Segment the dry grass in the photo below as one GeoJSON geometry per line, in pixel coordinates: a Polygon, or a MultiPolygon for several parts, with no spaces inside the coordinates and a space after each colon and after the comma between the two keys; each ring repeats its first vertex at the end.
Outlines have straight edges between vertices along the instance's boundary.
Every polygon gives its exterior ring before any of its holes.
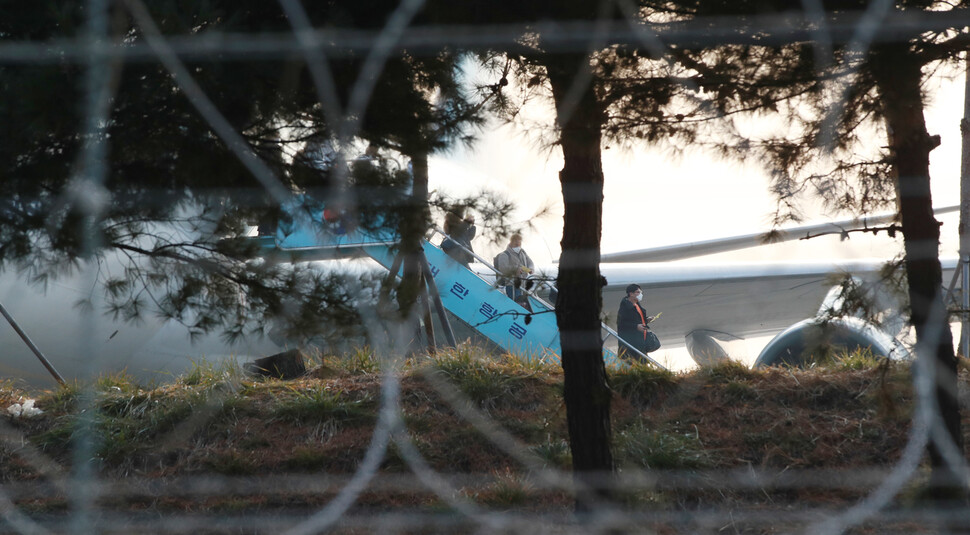
{"type": "MultiPolygon", "coordinates": [[[[316,372],[296,381],[250,378],[230,370],[201,367],[172,385],[143,388],[122,375],[103,379],[90,388],[75,384],[53,391],[29,394],[8,383],[0,386],[0,401],[7,405],[32,394],[45,413],[34,419],[5,418],[6,439],[0,453],[0,479],[6,486],[46,481],[53,472],[41,459],[66,474],[71,471],[78,445],[89,436],[101,478],[118,486],[132,480],[164,482],[199,477],[217,481],[252,480],[251,488],[241,494],[218,484],[204,497],[178,491],[105,493],[102,505],[116,511],[184,511],[219,514],[239,508],[248,511],[309,511],[326,504],[359,467],[375,433],[383,382],[373,355],[365,350],[346,362],[323,356],[316,372]],[[299,478],[314,473],[314,484],[299,478]],[[285,482],[279,489],[266,482],[285,482]]],[[[813,474],[885,473],[899,457],[908,432],[912,398],[908,366],[841,362],[806,370],[773,369],[753,371],[730,363],[679,375],[638,367],[612,373],[614,454],[622,476],[652,473],[653,483],[617,492],[618,506],[638,510],[686,511],[715,507],[754,511],[814,507],[845,508],[870,491],[880,478],[852,483],[818,480],[813,474]],[[753,471],[778,475],[773,485],[739,484],[734,475],[753,471]],[[808,474],[796,484],[783,483],[798,473],[808,474]]],[[[539,511],[557,515],[570,508],[570,492],[552,486],[474,424],[474,414],[483,415],[523,446],[522,454],[549,468],[568,470],[570,464],[561,371],[551,366],[523,364],[512,358],[494,359],[468,347],[409,364],[401,375],[399,403],[411,445],[433,471],[445,478],[457,496],[487,510],[539,511]]],[[[449,505],[413,475],[406,448],[392,443],[383,459],[377,482],[358,502],[358,507],[429,512],[449,510],[449,505]]],[[[48,513],[65,511],[68,494],[36,495],[26,491],[14,500],[27,512],[48,513]]]]}

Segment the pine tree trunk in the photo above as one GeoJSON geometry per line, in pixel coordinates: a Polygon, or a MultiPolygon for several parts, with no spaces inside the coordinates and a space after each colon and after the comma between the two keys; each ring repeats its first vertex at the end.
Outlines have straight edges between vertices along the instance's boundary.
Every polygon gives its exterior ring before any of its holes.
{"type": "MultiPolygon", "coordinates": [[[[607,382],[603,358],[600,325],[602,278],[599,270],[603,191],[603,175],[601,159],[601,129],[604,119],[592,87],[585,87],[572,104],[567,97],[577,72],[588,60],[583,54],[549,60],[546,64],[557,107],[564,164],[560,174],[564,204],[564,226],[557,284],[559,292],[556,307],[556,316],[561,338],[564,394],[573,467],[578,486],[582,489],[600,489],[595,493],[603,497],[609,494],[607,487],[614,467],[611,450],[610,391],[607,382]]],[[[581,491],[577,497],[577,507],[581,510],[588,508],[595,496],[581,491]]]]}
{"type": "MultiPolygon", "coordinates": [[[[920,90],[921,74],[920,65],[903,44],[892,44],[875,49],[872,55],[874,72],[881,96],[896,181],[897,198],[903,231],[912,325],[915,329],[920,351],[916,358],[929,359],[935,378],[935,396],[946,432],[962,453],[963,449],[957,388],[957,363],[942,293],[942,272],[939,260],[939,223],[934,217],[930,188],[929,153],[939,143],[927,133],[920,90]]],[[[956,473],[950,470],[938,445],[931,442],[929,450],[932,465],[931,492],[937,498],[947,498],[960,481],[956,473]]]]}
{"type": "MultiPolygon", "coordinates": [[[[422,287],[423,281],[420,251],[421,241],[430,223],[430,216],[427,202],[428,192],[428,161],[426,153],[412,155],[413,183],[409,209],[400,224],[400,251],[403,256],[403,268],[401,284],[398,289],[397,298],[402,319],[410,322],[422,315],[415,308],[422,287]]],[[[416,336],[420,333],[416,320],[406,332],[414,332],[416,336]]]]}

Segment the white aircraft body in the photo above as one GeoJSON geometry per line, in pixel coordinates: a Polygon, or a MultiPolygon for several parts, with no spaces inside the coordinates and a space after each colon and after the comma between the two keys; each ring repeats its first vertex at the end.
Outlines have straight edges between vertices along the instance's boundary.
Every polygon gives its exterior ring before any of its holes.
{"type": "MultiPolygon", "coordinates": [[[[615,316],[626,286],[633,282],[643,287],[645,309],[650,316],[662,312],[661,318],[651,324],[651,329],[667,348],[687,346],[693,360],[699,363],[717,360],[713,355],[704,356],[701,352],[716,340],[723,342],[775,335],[795,326],[806,327],[804,320],[813,319],[822,312],[833,289],[831,276],[849,272],[858,279],[873,280],[885,261],[875,259],[838,262],[815,261],[811,262],[695,265],[685,266],[662,264],[605,264],[600,267],[609,284],[604,291],[604,313],[608,314],[608,323],[615,327],[615,316]]],[[[945,282],[952,275],[957,259],[943,259],[945,282]]],[[[738,358],[752,358],[760,355],[731,355],[738,358]]],[[[858,322],[853,328],[862,329],[867,327],[858,322]]],[[[884,346],[891,342],[884,338],[880,343],[884,346]]],[[[906,351],[896,348],[902,358],[906,351]]]]}
{"type": "Polygon", "coordinates": [[[793,263],[771,263],[692,265],[679,265],[648,263],[604,264],[600,268],[609,283],[604,292],[604,311],[614,313],[625,296],[624,289],[630,283],[640,284],[644,291],[644,307],[651,315],[662,312],[662,317],[656,321],[653,330],[671,343],[698,329],[707,329],[740,337],[763,336],[776,333],[798,321],[815,315],[831,286],[829,276],[844,270],[857,275],[870,274],[879,267],[880,261],[827,262],[817,261],[793,263]]]}
{"type": "MultiPolygon", "coordinates": [[[[62,378],[67,381],[99,376],[106,373],[124,372],[144,381],[167,382],[203,361],[215,363],[231,358],[246,360],[251,356],[262,356],[277,352],[280,348],[268,340],[250,341],[232,346],[225,343],[216,335],[205,336],[191,342],[187,328],[175,321],[164,321],[150,314],[140,322],[126,322],[102,313],[103,308],[97,305],[103,289],[83,271],[50,281],[45,288],[28,283],[15,273],[6,273],[0,277],[0,303],[29,340],[62,378]],[[94,307],[77,306],[81,300],[92,300],[94,307]]],[[[56,386],[56,379],[9,322],[0,317],[0,378],[19,380],[36,387],[56,386]]]]}
{"type": "MultiPolygon", "coordinates": [[[[602,273],[609,283],[603,294],[603,312],[615,327],[615,315],[626,286],[632,282],[643,286],[646,308],[649,314],[664,313],[652,326],[665,348],[687,347],[696,361],[702,352],[690,346],[705,347],[713,340],[728,340],[776,334],[815,316],[831,288],[830,274],[847,272],[864,278],[876,272],[883,261],[738,263],[682,264],[670,260],[760,244],[760,235],[747,235],[691,244],[603,255],[602,273]]],[[[94,310],[77,308],[74,304],[83,299],[97,301],[101,291],[82,270],[78,274],[50,282],[46,289],[29,285],[10,271],[0,278],[0,302],[53,367],[67,380],[123,371],[143,381],[165,382],[184,372],[200,361],[217,362],[230,358],[243,362],[286,349],[267,339],[230,347],[214,334],[191,343],[187,329],[176,322],[147,317],[143,323],[127,323],[102,314],[96,304],[94,310]]],[[[21,380],[36,386],[55,386],[51,374],[9,323],[0,319],[0,377],[21,380]]],[[[879,221],[872,219],[835,223],[837,229],[844,230],[879,221]]],[[[822,225],[792,229],[788,234],[778,233],[785,240],[804,235],[806,229],[822,229],[822,225]]],[[[948,281],[957,260],[944,260],[944,282],[948,281]]],[[[959,207],[950,207],[937,212],[952,211],[959,207]]]]}
{"type": "MultiPolygon", "coordinates": [[[[769,244],[765,234],[753,234],[632,251],[602,254],[601,271],[609,284],[604,291],[604,312],[616,309],[628,283],[637,283],[644,289],[647,314],[664,313],[651,328],[668,348],[686,345],[692,359],[700,364],[728,357],[720,342],[775,335],[758,356],[756,364],[777,363],[785,351],[801,351],[798,346],[814,327],[814,321],[834,300],[832,277],[850,274],[858,280],[875,282],[886,259],[833,261],[825,260],[781,262],[689,264],[676,263],[683,259],[827,234],[838,234],[885,224],[895,219],[895,213],[877,216],[795,227],[771,232],[769,244]]],[[[880,296],[884,304],[896,309],[889,311],[895,332],[885,332],[859,319],[847,318],[839,322],[846,343],[857,342],[887,356],[902,358],[909,355],[897,338],[902,327],[898,300],[887,291],[880,296]]],[[[950,281],[958,263],[955,258],[942,258],[944,284],[950,281]]],[[[959,211],[959,205],[935,209],[937,215],[959,211]]]]}

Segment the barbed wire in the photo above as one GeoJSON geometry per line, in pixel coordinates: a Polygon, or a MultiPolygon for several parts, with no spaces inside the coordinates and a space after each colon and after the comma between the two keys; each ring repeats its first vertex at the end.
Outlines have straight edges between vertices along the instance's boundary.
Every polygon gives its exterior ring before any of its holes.
{"type": "MultiPolygon", "coordinates": [[[[711,506],[685,512],[672,507],[638,511],[601,501],[588,517],[485,510],[461,496],[459,489],[490,484],[494,476],[438,472],[416,447],[402,418],[401,381],[404,352],[412,335],[403,327],[417,320],[417,311],[386,334],[386,327],[374,320],[379,315],[375,309],[362,315],[383,369],[378,417],[363,459],[353,475],[274,475],[240,478],[205,476],[164,480],[131,477],[118,481],[99,481],[93,459],[93,420],[86,420],[75,453],[73,474],[65,475],[53,461],[31,447],[19,452],[48,479],[43,482],[7,482],[0,490],[0,511],[9,528],[19,533],[122,531],[136,529],[162,532],[255,530],[260,532],[315,533],[336,529],[591,533],[615,530],[644,531],[653,523],[668,523],[686,530],[725,529],[738,523],[765,530],[840,533],[880,517],[884,523],[919,519],[920,512],[886,510],[915,475],[927,443],[937,443],[950,466],[967,481],[970,477],[964,456],[946,434],[934,396],[937,373],[924,358],[914,367],[918,403],[904,452],[889,470],[859,467],[848,470],[711,470],[669,471],[624,469],[619,475],[603,474],[604,481],[619,490],[649,490],[657,487],[724,490],[863,489],[869,494],[844,512],[817,506],[767,512],[711,506]],[[330,495],[339,488],[327,505],[307,514],[170,514],[162,518],[105,512],[97,503],[98,496],[210,496],[295,491],[330,495]],[[375,490],[398,490],[433,493],[457,515],[412,511],[363,512],[352,509],[363,493],[375,490]],[[17,502],[50,492],[52,487],[76,506],[66,518],[36,519],[19,508],[17,502]],[[392,443],[413,475],[386,474],[379,469],[392,443]]],[[[525,29],[542,33],[542,46],[549,51],[587,51],[609,38],[609,43],[649,44],[654,47],[729,44],[773,45],[811,40],[822,46],[847,43],[854,54],[861,54],[874,44],[970,24],[966,11],[909,13],[893,11],[891,1],[874,2],[870,13],[822,19],[816,3],[805,1],[805,13],[645,24],[631,18],[626,25],[555,20],[531,26],[411,26],[412,17],[424,6],[421,0],[404,1],[385,27],[376,31],[313,29],[296,1],[280,1],[293,25],[287,34],[206,34],[194,36],[172,36],[160,34],[142,1],[125,0],[125,5],[145,34],[145,43],[117,45],[106,42],[105,1],[90,0],[92,33],[44,42],[0,42],[0,64],[53,64],[72,61],[88,68],[85,133],[97,132],[106,122],[110,97],[110,70],[120,62],[159,62],[169,71],[193,106],[263,187],[263,191],[281,203],[291,199],[291,192],[256,155],[193,79],[183,62],[218,57],[224,62],[304,56],[321,101],[330,116],[345,118],[338,137],[345,143],[354,138],[386,59],[395,53],[434,54],[446,45],[478,50],[499,46],[514,53],[534,50],[520,42],[525,29]],[[367,63],[344,111],[335,106],[337,93],[325,60],[367,53],[367,63]]],[[[577,483],[569,472],[546,467],[536,455],[441,375],[427,370],[422,376],[458,416],[521,466],[537,489],[575,491],[577,483]]],[[[92,217],[100,214],[97,200],[109,158],[103,143],[86,144],[81,169],[91,188],[79,190],[92,217]]],[[[916,349],[921,355],[934,352],[925,340],[935,340],[946,325],[944,318],[930,318],[931,332],[916,349]]],[[[171,433],[190,433],[207,422],[204,408],[171,433]]],[[[0,421],[0,436],[6,443],[27,442],[25,436],[0,421]]],[[[831,111],[835,118],[852,84],[842,85],[831,111]]],[[[543,314],[522,309],[501,313],[515,317],[543,314]]],[[[89,391],[82,405],[93,413],[93,395],[89,391]]],[[[946,511],[927,510],[925,514],[940,519],[946,511]]],[[[877,232],[877,227],[852,232],[877,232]]]]}

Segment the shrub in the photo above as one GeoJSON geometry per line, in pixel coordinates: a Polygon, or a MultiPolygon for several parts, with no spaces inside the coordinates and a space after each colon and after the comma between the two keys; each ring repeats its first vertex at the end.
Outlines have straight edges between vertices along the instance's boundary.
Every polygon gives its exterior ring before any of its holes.
{"type": "Polygon", "coordinates": [[[537,456],[546,462],[546,466],[559,469],[566,469],[570,468],[572,461],[571,453],[568,442],[562,439],[554,439],[550,438],[542,443],[531,447],[531,451],[537,456]]]}
{"type": "Polygon", "coordinates": [[[693,434],[675,434],[647,429],[643,424],[637,423],[619,432],[615,441],[618,461],[622,464],[644,468],[657,469],[675,469],[702,468],[712,466],[713,462],[710,456],[704,449],[699,439],[693,434]]]}
{"type": "Polygon", "coordinates": [[[532,487],[520,476],[507,469],[505,472],[495,474],[495,480],[484,489],[478,496],[480,500],[491,506],[506,507],[521,506],[528,502],[533,493],[532,487]]]}
{"type": "Polygon", "coordinates": [[[45,396],[38,400],[38,405],[45,411],[52,414],[64,414],[74,412],[77,406],[81,390],[80,384],[76,381],[72,381],[59,385],[57,389],[48,396],[45,396]]]}
{"type": "Polygon", "coordinates": [[[450,380],[466,395],[474,402],[486,410],[496,407],[501,399],[512,399],[517,388],[531,372],[523,373],[523,369],[509,362],[497,363],[483,356],[474,354],[465,347],[460,347],[453,350],[440,352],[433,358],[432,365],[437,372],[450,380]]]}
{"type": "Polygon", "coordinates": [[[380,363],[372,348],[366,347],[356,349],[341,360],[343,367],[349,372],[353,374],[367,374],[378,373],[380,370],[380,363]]]}
{"type": "Polygon", "coordinates": [[[759,395],[757,390],[748,383],[739,381],[730,381],[725,385],[724,392],[726,397],[733,401],[749,401],[758,399],[759,395]]]}
{"type": "Polygon", "coordinates": [[[290,388],[294,395],[280,401],[273,412],[274,417],[282,419],[300,422],[319,422],[331,420],[343,422],[359,421],[363,422],[373,420],[373,412],[370,398],[351,399],[343,394],[340,390],[332,391],[323,386],[312,386],[305,389],[290,388]]]}
{"type": "Polygon", "coordinates": [[[609,376],[610,384],[614,390],[635,405],[644,406],[659,395],[667,393],[675,389],[677,385],[673,372],[645,364],[635,364],[635,365],[614,371],[609,376]]]}
{"type": "Polygon", "coordinates": [[[853,351],[849,352],[845,351],[833,354],[831,358],[827,359],[820,363],[821,366],[839,371],[875,369],[887,363],[887,358],[877,356],[872,353],[871,348],[857,348],[853,351]]]}
{"type": "Polygon", "coordinates": [[[758,376],[759,372],[750,368],[744,364],[740,362],[732,360],[728,360],[714,365],[701,368],[700,373],[706,375],[709,380],[713,382],[726,382],[750,380],[758,376]]]}
{"type": "Polygon", "coordinates": [[[327,466],[331,459],[330,455],[320,449],[306,446],[294,448],[292,455],[284,461],[284,465],[288,468],[294,470],[318,470],[327,466]]]}
{"type": "Polygon", "coordinates": [[[203,360],[193,362],[193,367],[185,374],[178,378],[177,383],[186,386],[214,387],[228,383],[233,384],[239,384],[246,377],[245,373],[234,359],[228,359],[216,364],[203,360]]]}

